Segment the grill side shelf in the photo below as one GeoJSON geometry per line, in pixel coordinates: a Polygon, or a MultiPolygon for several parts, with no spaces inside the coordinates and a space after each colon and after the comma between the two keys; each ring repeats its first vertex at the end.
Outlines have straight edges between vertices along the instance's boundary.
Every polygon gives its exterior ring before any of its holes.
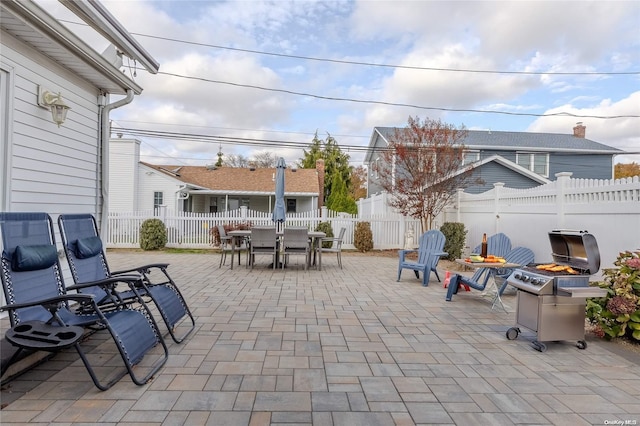
{"type": "Polygon", "coordinates": [[[576,298],[584,298],[601,297],[605,297],[607,293],[607,290],[601,288],[591,287],[558,287],[557,295],[562,296],[576,298]]]}

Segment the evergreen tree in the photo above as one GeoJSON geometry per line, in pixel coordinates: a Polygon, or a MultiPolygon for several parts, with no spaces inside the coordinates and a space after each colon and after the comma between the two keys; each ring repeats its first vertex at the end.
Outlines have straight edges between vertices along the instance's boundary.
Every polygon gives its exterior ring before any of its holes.
{"type": "Polygon", "coordinates": [[[334,179],[339,175],[347,191],[350,186],[352,168],[349,164],[349,155],[342,152],[336,140],[329,134],[324,141],[318,137],[317,131],[308,150],[303,150],[304,156],[300,160],[298,164],[299,168],[315,168],[317,159],[323,159],[325,164],[325,176],[323,194],[325,205],[328,205],[328,200],[331,193],[334,179]]]}
{"type": "Polygon", "coordinates": [[[357,204],[350,195],[344,181],[339,173],[334,176],[330,195],[328,196],[326,205],[328,209],[335,211],[353,214],[357,214],[357,204]]]}

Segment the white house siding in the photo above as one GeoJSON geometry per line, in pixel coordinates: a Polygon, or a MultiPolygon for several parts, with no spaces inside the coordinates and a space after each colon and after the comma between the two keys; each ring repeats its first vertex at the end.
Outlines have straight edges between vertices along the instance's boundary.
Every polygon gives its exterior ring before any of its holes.
{"type": "Polygon", "coordinates": [[[7,74],[12,86],[6,107],[12,111],[12,128],[4,141],[6,151],[12,153],[7,158],[5,176],[9,176],[4,186],[7,193],[4,209],[14,211],[44,211],[55,216],[61,213],[100,213],[98,161],[98,122],[97,89],[47,58],[43,55],[4,32],[1,32],[2,44],[1,67],[7,74]],[[38,84],[54,92],[61,92],[66,103],[72,108],[68,113],[66,122],[59,128],[52,122],[50,111],[37,106],[38,84]]]}
{"type": "Polygon", "coordinates": [[[138,185],[139,173],[140,167],[138,163],[140,147],[140,141],[133,139],[111,139],[109,143],[109,212],[129,212],[138,210],[138,203],[136,189],[138,185]]]}
{"type": "MultiPolygon", "coordinates": [[[[2,31],[0,37],[2,44],[0,59],[0,71],[2,75],[2,126],[0,133],[2,144],[0,163],[2,211],[35,211],[49,213],[56,221],[59,214],[72,213],[90,213],[100,217],[101,209],[98,136],[98,109],[97,102],[98,90],[30,47],[2,31]],[[36,105],[39,84],[49,90],[61,93],[66,103],[72,108],[68,113],[67,118],[60,128],[51,120],[51,112],[36,105]]],[[[62,262],[64,279],[66,283],[73,282],[66,262],[62,262]]],[[[0,295],[0,303],[5,304],[4,295],[0,295]]]]}
{"type": "MultiPolygon", "coordinates": [[[[10,156],[8,142],[9,138],[11,118],[12,114],[10,108],[0,108],[0,211],[5,211],[7,204],[8,189],[6,184],[9,180],[8,171],[8,159],[10,156]]],[[[12,97],[10,72],[4,69],[6,66],[0,63],[0,105],[9,105],[12,97]]]]}
{"type": "Polygon", "coordinates": [[[154,209],[154,192],[163,192],[163,205],[172,210],[178,211],[178,192],[181,188],[182,184],[181,182],[153,169],[143,165],[139,165],[139,182],[137,195],[138,210],[145,211],[154,209]]]}

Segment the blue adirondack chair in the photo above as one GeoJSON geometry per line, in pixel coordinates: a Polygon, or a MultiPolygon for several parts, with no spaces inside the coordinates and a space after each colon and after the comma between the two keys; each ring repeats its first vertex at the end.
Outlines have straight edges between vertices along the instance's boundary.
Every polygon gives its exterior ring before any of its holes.
{"type": "Polygon", "coordinates": [[[445,243],[445,236],[440,230],[431,230],[426,232],[420,237],[418,250],[399,250],[399,257],[398,276],[397,281],[400,281],[401,273],[403,269],[408,269],[413,270],[417,278],[420,279],[419,272],[423,273],[422,285],[427,286],[430,279],[430,272],[434,272],[439,282],[440,280],[436,267],[440,257],[448,255],[443,250],[445,243]],[[418,252],[418,259],[415,261],[405,259],[407,254],[418,252]]]}
{"type": "MultiPolygon", "coordinates": [[[[496,279],[504,279],[498,290],[499,295],[502,295],[507,285],[506,279],[514,269],[508,268],[491,270],[488,268],[482,268],[488,271],[484,280],[482,283],[473,279],[457,274],[451,277],[446,297],[446,301],[450,301],[453,295],[457,293],[460,285],[465,285],[480,291],[484,291],[488,283],[489,277],[493,274],[496,279]]],[[[506,262],[521,265],[526,265],[534,261],[534,254],[530,249],[522,247],[516,247],[509,252],[505,257],[506,262]]]]}
{"type": "MultiPolygon", "coordinates": [[[[505,257],[506,262],[509,263],[525,266],[535,261],[535,255],[532,250],[524,247],[514,247],[505,257]]],[[[503,281],[500,286],[499,292],[501,296],[508,285],[506,278],[513,272],[513,268],[498,269],[495,274],[497,279],[499,279],[503,281]]]]}
{"type": "MultiPolygon", "coordinates": [[[[487,254],[491,254],[497,256],[504,257],[511,251],[512,245],[509,237],[503,233],[497,233],[487,238],[487,254]]],[[[487,268],[480,268],[476,270],[471,278],[472,281],[479,282],[484,274],[484,286],[487,283],[489,276],[487,268]]],[[[479,245],[474,249],[473,253],[481,253],[481,245],[479,245]]]]}

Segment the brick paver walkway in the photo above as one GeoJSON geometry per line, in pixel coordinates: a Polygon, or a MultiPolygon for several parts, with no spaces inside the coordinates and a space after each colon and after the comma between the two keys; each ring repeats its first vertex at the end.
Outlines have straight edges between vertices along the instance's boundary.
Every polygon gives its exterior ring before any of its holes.
{"type": "MultiPolygon", "coordinates": [[[[451,302],[444,302],[445,291],[432,274],[430,287],[422,287],[411,271],[404,271],[401,282],[396,282],[397,260],[391,258],[344,255],[344,269],[339,270],[333,257],[325,257],[322,271],[305,271],[295,258],[291,269],[273,271],[261,265],[254,269],[218,267],[218,254],[109,253],[110,266],[115,270],[150,262],[170,262],[170,273],[179,284],[196,317],[197,330],[180,346],[167,338],[171,355],[167,364],[152,382],[139,388],[126,377],[105,393],[96,389],[73,350],[65,352],[6,385],[1,392],[2,404],[8,404],[0,413],[2,425],[45,423],[59,424],[234,425],[325,425],[348,426],[436,424],[487,425],[533,424],[575,425],[640,424],[640,362],[635,354],[625,353],[604,342],[590,341],[587,350],[578,350],[573,342],[550,343],[547,353],[536,352],[529,344],[534,334],[527,333],[510,342],[504,333],[514,322],[515,297],[504,298],[512,313],[502,313],[476,292],[458,294],[451,302]]],[[[100,332],[84,344],[96,346],[90,353],[97,363],[109,363],[110,354],[102,351],[100,332]]]]}

